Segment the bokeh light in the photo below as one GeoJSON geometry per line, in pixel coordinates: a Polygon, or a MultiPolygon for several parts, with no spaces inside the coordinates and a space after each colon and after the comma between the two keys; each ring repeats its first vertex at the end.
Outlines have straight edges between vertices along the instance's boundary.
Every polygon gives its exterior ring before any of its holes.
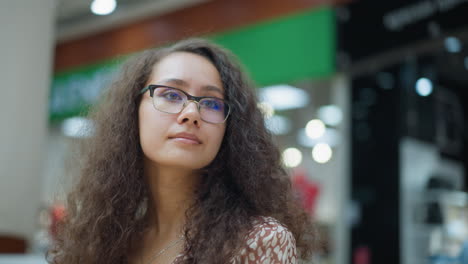
{"type": "Polygon", "coordinates": [[[324,122],[319,119],[313,119],[308,122],[305,128],[306,130],[306,135],[313,139],[315,139],[319,138],[324,135],[326,128],[324,122]]]}
{"type": "Polygon", "coordinates": [[[320,143],[316,145],[315,145],[312,150],[312,157],[316,162],[321,163],[325,163],[329,161],[331,159],[332,155],[332,150],[330,146],[328,144],[324,143],[320,143]]]}
{"type": "Polygon", "coordinates": [[[283,161],[286,167],[297,167],[302,161],[302,155],[301,151],[296,148],[288,148],[284,150],[282,155],[283,161]]]}

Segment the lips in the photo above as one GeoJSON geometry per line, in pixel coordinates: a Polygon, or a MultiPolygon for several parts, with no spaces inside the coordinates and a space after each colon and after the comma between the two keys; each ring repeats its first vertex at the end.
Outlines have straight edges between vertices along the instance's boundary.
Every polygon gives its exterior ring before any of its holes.
{"type": "Polygon", "coordinates": [[[168,138],[173,139],[174,139],[189,143],[193,142],[193,144],[202,144],[202,141],[195,135],[190,133],[182,132],[183,133],[178,133],[173,135],[168,138]]]}

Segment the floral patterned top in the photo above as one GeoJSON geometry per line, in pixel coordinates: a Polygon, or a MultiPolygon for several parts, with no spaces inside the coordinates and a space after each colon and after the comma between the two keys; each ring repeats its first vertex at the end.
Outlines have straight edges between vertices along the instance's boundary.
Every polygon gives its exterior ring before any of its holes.
{"type": "MultiPolygon", "coordinates": [[[[283,225],[275,219],[271,217],[261,217],[255,221],[252,229],[246,237],[246,242],[245,247],[241,250],[239,255],[235,256],[231,261],[230,264],[296,264],[297,262],[296,244],[295,239],[291,232],[283,225]]],[[[184,257],[182,254],[175,259],[173,263],[177,263],[177,261],[184,257]]]]}

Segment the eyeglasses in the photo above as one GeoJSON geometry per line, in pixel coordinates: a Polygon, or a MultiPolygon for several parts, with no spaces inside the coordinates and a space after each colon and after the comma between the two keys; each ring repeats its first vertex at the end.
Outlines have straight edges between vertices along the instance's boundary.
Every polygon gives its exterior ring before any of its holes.
{"type": "Polygon", "coordinates": [[[227,119],[230,113],[230,108],[228,103],[222,99],[214,97],[201,97],[193,96],[179,89],[172,87],[161,85],[149,85],[141,90],[139,94],[142,94],[149,90],[152,98],[154,108],[159,111],[171,114],[179,114],[189,102],[193,102],[197,104],[197,108],[201,119],[206,122],[215,124],[224,123],[227,119]]]}

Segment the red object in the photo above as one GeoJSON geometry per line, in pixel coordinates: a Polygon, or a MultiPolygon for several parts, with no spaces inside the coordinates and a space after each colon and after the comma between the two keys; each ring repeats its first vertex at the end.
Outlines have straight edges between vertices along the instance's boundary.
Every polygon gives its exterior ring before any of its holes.
{"type": "Polygon", "coordinates": [[[51,207],[51,212],[50,210],[51,216],[51,220],[50,233],[53,239],[54,237],[55,239],[57,232],[57,227],[60,221],[61,222],[62,221],[65,215],[65,209],[62,205],[56,204],[51,207]]]}
{"type": "Polygon", "coordinates": [[[293,187],[300,197],[303,208],[313,216],[315,212],[316,202],[320,191],[319,185],[308,178],[304,170],[295,170],[292,179],[293,187]]]}
{"type": "Polygon", "coordinates": [[[354,259],[353,263],[356,264],[370,264],[371,257],[370,250],[367,246],[359,246],[361,247],[357,247],[354,251],[354,259]]]}

